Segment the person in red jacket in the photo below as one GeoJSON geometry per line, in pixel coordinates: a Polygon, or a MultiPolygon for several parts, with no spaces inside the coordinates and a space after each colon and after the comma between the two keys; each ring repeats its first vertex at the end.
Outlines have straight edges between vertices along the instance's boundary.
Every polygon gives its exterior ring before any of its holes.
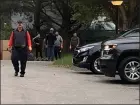
{"type": "Polygon", "coordinates": [[[32,51],[32,47],[31,40],[29,32],[23,29],[23,25],[21,21],[18,21],[18,25],[16,30],[12,31],[8,45],[9,50],[10,50],[12,55],[11,56],[12,63],[14,67],[15,71],[15,76],[18,76],[19,70],[19,62],[17,61],[20,61],[21,67],[20,65],[21,69],[20,67],[21,70],[20,75],[21,73],[20,77],[24,77],[26,66],[28,54],[28,51],[32,51]]]}

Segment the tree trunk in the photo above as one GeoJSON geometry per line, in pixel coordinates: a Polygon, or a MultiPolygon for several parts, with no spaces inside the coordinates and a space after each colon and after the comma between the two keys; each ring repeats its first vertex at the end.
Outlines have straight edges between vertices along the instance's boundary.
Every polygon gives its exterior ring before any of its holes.
{"type": "Polygon", "coordinates": [[[135,11],[136,13],[135,9],[136,5],[136,0],[129,0],[129,4],[128,15],[128,27],[131,28],[133,27],[133,20],[135,17],[135,11]]]}
{"type": "Polygon", "coordinates": [[[60,31],[60,35],[61,35],[64,41],[63,46],[64,48],[63,49],[64,53],[68,53],[69,51],[70,40],[71,38],[70,34],[68,33],[69,29],[68,31],[65,27],[65,30],[63,27],[60,31]]]}
{"type": "Polygon", "coordinates": [[[140,1],[138,1],[138,12],[139,16],[138,14],[138,19],[137,22],[138,20],[138,25],[140,29],[140,1]]]}
{"type": "Polygon", "coordinates": [[[35,25],[36,33],[37,31],[40,32],[40,18],[41,4],[41,0],[37,0],[35,8],[36,9],[35,14],[35,25]]]}
{"type": "Polygon", "coordinates": [[[1,23],[2,18],[1,20],[2,17],[0,12],[0,36],[1,34],[2,26],[1,28],[2,23],[1,25],[2,21],[1,23]]]}
{"type": "Polygon", "coordinates": [[[69,51],[69,49],[70,41],[71,37],[69,33],[69,30],[71,30],[71,11],[69,5],[70,1],[68,0],[66,0],[65,3],[62,3],[62,8],[63,14],[62,18],[63,18],[62,22],[62,26],[61,29],[62,27],[61,32],[64,42],[64,50],[62,50],[66,53],[70,52],[69,51]]]}
{"type": "Polygon", "coordinates": [[[126,30],[128,26],[128,20],[126,14],[126,12],[123,6],[120,6],[120,10],[121,14],[122,18],[121,16],[122,20],[122,30],[126,30]]]}

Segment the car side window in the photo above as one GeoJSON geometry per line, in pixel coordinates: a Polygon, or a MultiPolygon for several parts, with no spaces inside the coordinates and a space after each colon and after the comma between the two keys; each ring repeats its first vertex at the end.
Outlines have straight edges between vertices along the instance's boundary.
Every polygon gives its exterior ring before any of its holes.
{"type": "Polygon", "coordinates": [[[103,26],[98,24],[95,26],[95,30],[105,30],[103,26]]]}
{"type": "Polygon", "coordinates": [[[139,30],[136,30],[124,36],[125,37],[138,37],[140,33],[139,30]]]}

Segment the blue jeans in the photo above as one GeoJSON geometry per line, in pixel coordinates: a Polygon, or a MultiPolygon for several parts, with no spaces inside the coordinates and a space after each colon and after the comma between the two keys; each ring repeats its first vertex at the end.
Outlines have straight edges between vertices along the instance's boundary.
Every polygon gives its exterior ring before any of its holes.
{"type": "Polygon", "coordinates": [[[54,46],[48,46],[47,49],[47,56],[49,61],[52,60],[53,62],[54,58],[54,46]]]}

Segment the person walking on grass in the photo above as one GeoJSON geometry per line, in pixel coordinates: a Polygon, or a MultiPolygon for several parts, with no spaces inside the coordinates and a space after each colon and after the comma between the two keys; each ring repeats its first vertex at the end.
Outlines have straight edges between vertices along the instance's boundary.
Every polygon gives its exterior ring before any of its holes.
{"type": "Polygon", "coordinates": [[[33,38],[33,42],[35,43],[36,53],[36,60],[39,60],[38,53],[40,53],[41,60],[43,60],[42,50],[43,48],[43,37],[42,39],[39,32],[37,32],[37,36],[33,38]]]}
{"type": "Polygon", "coordinates": [[[18,21],[18,25],[16,30],[12,31],[8,45],[8,48],[12,55],[11,56],[12,63],[14,67],[15,71],[15,74],[13,75],[18,76],[19,70],[20,69],[21,69],[20,76],[20,77],[24,77],[26,66],[28,54],[29,50],[30,52],[32,51],[32,47],[31,40],[29,32],[23,29],[23,25],[21,21],[18,21]],[[19,62],[17,61],[20,61],[21,68],[19,68],[19,62]]]}
{"type": "Polygon", "coordinates": [[[61,51],[63,48],[63,40],[61,36],[60,37],[59,32],[57,32],[55,33],[56,37],[56,38],[54,50],[55,59],[57,60],[59,56],[59,59],[61,59],[61,51]]]}
{"type": "Polygon", "coordinates": [[[79,46],[80,42],[80,40],[78,36],[77,37],[77,33],[74,33],[72,38],[71,39],[70,43],[70,47],[69,47],[72,52],[76,49],[75,48],[79,46]]]}
{"type": "Polygon", "coordinates": [[[54,34],[54,30],[52,27],[50,30],[50,33],[46,36],[45,41],[45,45],[47,48],[47,53],[48,61],[54,61],[54,44],[56,40],[56,36],[54,34]]]}

